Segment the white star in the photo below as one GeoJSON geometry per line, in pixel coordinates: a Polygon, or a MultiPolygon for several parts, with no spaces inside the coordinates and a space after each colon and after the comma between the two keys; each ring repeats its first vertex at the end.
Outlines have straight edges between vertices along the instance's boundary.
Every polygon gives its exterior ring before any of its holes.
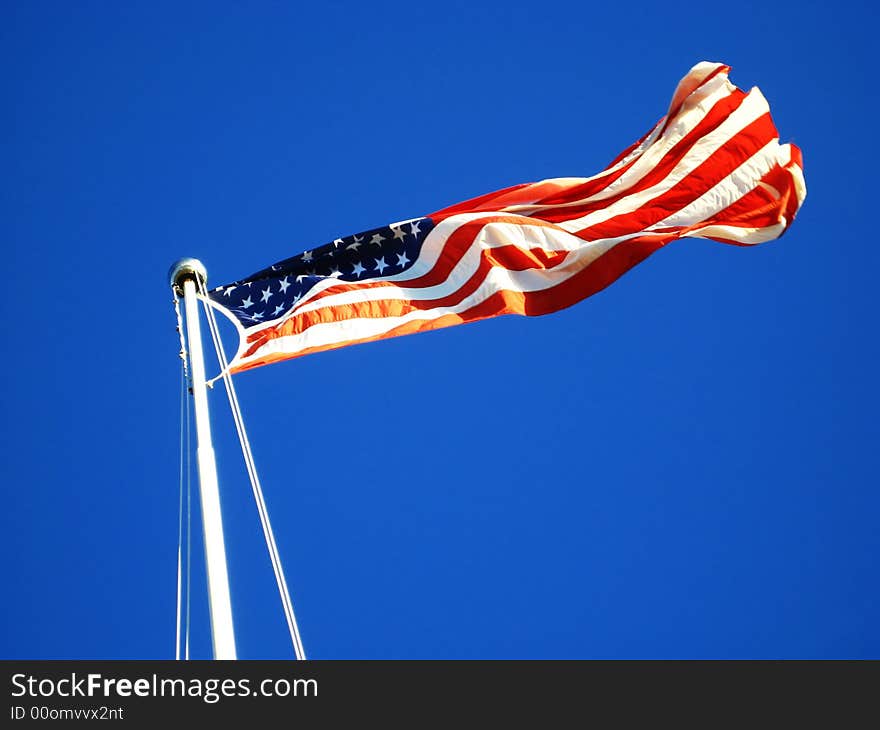
{"type": "Polygon", "coordinates": [[[401,267],[405,266],[405,265],[411,261],[407,257],[405,252],[397,255],[398,261],[397,265],[401,267]]]}
{"type": "Polygon", "coordinates": [[[340,268],[334,268],[333,270],[329,272],[328,277],[335,278],[339,278],[342,274],[342,272],[338,269],[340,268]]]}
{"type": "Polygon", "coordinates": [[[279,281],[280,289],[280,291],[283,295],[286,291],[286,290],[290,285],[290,284],[287,280],[287,276],[284,277],[284,278],[279,281]]]}
{"type": "Polygon", "coordinates": [[[277,316],[280,313],[285,309],[285,307],[284,303],[282,303],[277,306],[273,312],[273,316],[277,316]]]}
{"type": "Polygon", "coordinates": [[[302,296],[301,294],[298,294],[294,296],[294,297],[291,304],[295,304],[300,300],[302,296]]]}
{"type": "Polygon", "coordinates": [[[264,314],[264,312],[253,313],[252,318],[254,320],[259,320],[263,318],[264,314]]]}
{"type": "Polygon", "coordinates": [[[401,227],[395,227],[392,229],[394,232],[394,239],[399,240],[403,240],[406,234],[401,227]]]}
{"type": "Polygon", "coordinates": [[[301,274],[296,277],[296,281],[297,283],[301,283],[303,279],[307,278],[307,275],[305,274],[301,274]]]}
{"type": "Polygon", "coordinates": [[[247,298],[243,300],[241,306],[245,309],[247,309],[253,305],[253,303],[249,295],[247,298]]]}
{"type": "Polygon", "coordinates": [[[357,249],[360,245],[360,241],[357,241],[347,246],[346,248],[352,250],[357,250],[357,249]]]}
{"type": "Polygon", "coordinates": [[[301,257],[303,262],[308,262],[312,261],[312,251],[306,251],[302,253],[301,257]]]}
{"type": "Polygon", "coordinates": [[[384,269],[388,267],[383,257],[375,261],[376,265],[375,268],[379,271],[380,275],[383,273],[384,269]]]}
{"type": "Polygon", "coordinates": [[[333,242],[335,248],[337,248],[343,243],[342,239],[336,238],[333,242]]]}
{"type": "Polygon", "coordinates": [[[262,295],[261,299],[263,302],[267,302],[268,300],[272,295],[270,286],[267,286],[267,289],[263,290],[262,291],[262,295]]]}
{"type": "Polygon", "coordinates": [[[410,224],[411,232],[412,235],[417,235],[420,233],[419,224],[420,226],[419,221],[417,221],[410,224]]]}
{"type": "Polygon", "coordinates": [[[353,269],[352,275],[359,277],[366,269],[362,266],[360,262],[355,262],[354,267],[354,271],[353,269]]]}
{"type": "Polygon", "coordinates": [[[233,290],[237,288],[236,286],[232,285],[231,285],[226,288],[224,292],[224,296],[228,297],[233,290]]]}
{"type": "Polygon", "coordinates": [[[381,242],[386,239],[380,235],[382,234],[377,233],[372,236],[370,243],[375,244],[381,246],[381,242]]]}

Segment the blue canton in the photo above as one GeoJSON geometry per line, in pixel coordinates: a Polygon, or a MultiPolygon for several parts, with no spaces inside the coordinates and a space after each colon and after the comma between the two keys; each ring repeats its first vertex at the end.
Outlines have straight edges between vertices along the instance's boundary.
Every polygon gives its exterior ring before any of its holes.
{"type": "Polygon", "coordinates": [[[419,256],[423,241],[434,225],[430,218],[419,218],[390,226],[386,226],[336,240],[279,262],[244,279],[211,290],[208,296],[233,314],[243,326],[248,327],[283,317],[316,284],[329,278],[345,282],[352,282],[384,278],[398,274],[410,268],[419,256]]]}

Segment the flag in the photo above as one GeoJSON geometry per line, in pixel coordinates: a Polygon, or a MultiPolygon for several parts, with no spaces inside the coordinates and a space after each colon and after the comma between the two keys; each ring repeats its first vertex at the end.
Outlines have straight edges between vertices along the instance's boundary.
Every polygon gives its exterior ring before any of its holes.
{"type": "Polygon", "coordinates": [[[273,362],[350,345],[474,321],[505,314],[540,315],[558,311],[596,293],[669,242],[687,236],[747,246],[779,238],[790,225],[806,195],[800,150],[792,144],[780,144],[767,102],[757,87],[746,93],[728,81],[729,66],[702,61],[678,85],[667,113],[644,137],[620,154],[605,170],[589,178],[555,178],[493,192],[427,215],[341,238],[303,252],[245,278],[209,291],[210,302],[229,316],[239,330],[240,342],[229,371],[237,372],[273,362]]]}

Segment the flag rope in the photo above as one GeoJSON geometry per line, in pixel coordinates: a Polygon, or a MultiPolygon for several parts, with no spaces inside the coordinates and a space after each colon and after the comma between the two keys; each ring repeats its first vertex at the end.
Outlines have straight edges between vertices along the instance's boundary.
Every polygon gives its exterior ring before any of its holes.
{"type": "Polygon", "coordinates": [[[182,599],[182,575],[183,571],[182,560],[184,512],[184,494],[185,428],[184,415],[187,398],[187,379],[183,368],[181,368],[180,407],[179,470],[179,508],[178,531],[177,562],[176,630],[175,651],[175,660],[180,660],[181,656],[182,599]]]}
{"type": "Polygon", "coordinates": [[[243,455],[272,565],[296,660],[305,660],[306,656],[295,615],[280,556],[266,505],[236,392],[228,368],[228,363],[213,308],[209,303],[208,295],[203,281],[199,280],[197,284],[217,357],[243,455]]]}
{"type": "Polygon", "coordinates": [[[175,294],[174,305],[177,322],[177,329],[180,339],[180,348],[179,355],[181,360],[179,466],[179,507],[177,561],[176,630],[175,649],[175,660],[181,660],[181,633],[184,638],[184,659],[189,660],[191,561],[191,541],[190,537],[191,517],[191,461],[190,404],[188,396],[189,375],[182,319],[178,298],[175,294]],[[186,554],[185,565],[183,558],[183,547],[184,533],[186,537],[186,554]],[[186,602],[185,609],[183,605],[184,594],[186,602]],[[187,499],[184,505],[184,491],[187,499]],[[184,524],[184,513],[187,519],[184,524]]]}
{"type": "Polygon", "coordinates": [[[186,551],[185,574],[185,589],[186,593],[184,643],[184,659],[188,661],[190,657],[191,594],[191,578],[192,572],[191,563],[192,483],[191,408],[190,398],[186,398],[186,452],[187,456],[186,471],[186,551]]]}

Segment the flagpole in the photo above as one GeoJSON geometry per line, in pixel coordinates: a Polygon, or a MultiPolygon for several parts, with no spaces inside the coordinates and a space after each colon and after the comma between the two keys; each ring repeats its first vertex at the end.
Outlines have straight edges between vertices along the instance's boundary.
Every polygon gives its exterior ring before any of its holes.
{"type": "Polygon", "coordinates": [[[185,313],[197,442],[197,464],[205,550],[213,653],[215,659],[236,659],[236,651],[217,473],[210,427],[206,382],[198,306],[197,283],[206,284],[208,272],[198,259],[186,258],[174,263],[170,272],[171,286],[183,297],[185,313]]]}

